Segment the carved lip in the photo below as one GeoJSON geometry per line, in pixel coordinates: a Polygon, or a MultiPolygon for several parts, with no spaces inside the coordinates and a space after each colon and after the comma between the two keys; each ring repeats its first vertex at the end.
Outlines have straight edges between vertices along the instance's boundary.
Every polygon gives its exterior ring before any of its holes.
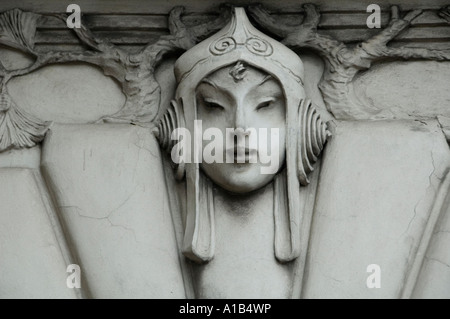
{"type": "Polygon", "coordinates": [[[250,163],[250,161],[254,162],[254,159],[257,158],[258,152],[258,150],[253,148],[235,146],[226,150],[227,156],[227,158],[233,158],[234,162],[243,163],[250,163]]]}

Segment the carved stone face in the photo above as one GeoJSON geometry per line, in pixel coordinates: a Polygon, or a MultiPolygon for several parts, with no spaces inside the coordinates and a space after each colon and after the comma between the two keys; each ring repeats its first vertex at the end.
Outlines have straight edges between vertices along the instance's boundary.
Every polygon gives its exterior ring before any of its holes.
{"type": "MultiPolygon", "coordinates": [[[[223,163],[214,162],[210,163],[203,162],[200,167],[211,180],[225,189],[235,193],[246,193],[260,188],[270,182],[283,164],[285,159],[286,106],[283,91],[278,81],[270,75],[255,68],[238,63],[218,70],[206,77],[198,86],[196,90],[197,112],[197,119],[202,120],[203,133],[210,128],[216,128],[221,131],[223,138],[223,148],[219,149],[222,153],[223,163]],[[229,129],[242,129],[241,134],[234,135],[229,129]],[[227,146],[227,139],[235,142],[236,148],[227,146]],[[232,160],[232,163],[226,161],[227,153],[232,160]],[[270,136],[278,131],[279,135],[270,136]],[[268,174],[267,167],[271,167],[268,174]],[[265,128],[266,134],[262,133],[265,128]],[[265,171],[260,168],[266,167],[265,171]]],[[[203,150],[211,142],[203,140],[203,150]]]]}

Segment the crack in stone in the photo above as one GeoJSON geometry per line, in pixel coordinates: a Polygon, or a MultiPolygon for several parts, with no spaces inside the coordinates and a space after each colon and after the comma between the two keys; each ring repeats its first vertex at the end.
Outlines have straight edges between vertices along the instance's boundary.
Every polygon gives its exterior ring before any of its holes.
{"type": "Polygon", "coordinates": [[[316,262],[312,262],[317,265],[317,268],[321,275],[326,278],[329,279],[330,279],[336,282],[341,283],[342,283],[342,280],[339,280],[327,274],[321,269],[320,264],[318,261],[314,261],[316,262]]]}
{"type": "Polygon", "coordinates": [[[401,235],[400,237],[404,237],[402,236],[404,235],[408,232],[413,221],[415,219],[417,215],[417,209],[418,205],[422,202],[422,199],[420,199],[416,204],[414,208],[414,214],[412,218],[410,220],[406,229],[401,235]]]}
{"type": "Polygon", "coordinates": [[[146,152],[152,156],[150,157],[154,157],[153,158],[158,160],[159,158],[157,154],[154,154],[152,150],[136,143],[132,143],[140,150],[148,151],[146,152]]]}
{"type": "MultiPolygon", "coordinates": [[[[431,186],[432,184],[431,178],[434,174],[436,169],[435,163],[433,155],[433,151],[431,151],[430,157],[431,155],[431,160],[433,168],[433,169],[430,175],[429,176],[429,184],[427,188],[431,186]]],[[[436,174],[435,176],[437,177],[436,174]]]]}
{"type": "MultiPolygon", "coordinates": [[[[143,150],[147,151],[152,157],[158,159],[158,154],[155,154],[152,149],[145,147],[145,145],[141,145],[138,143],[142,141],[143,141],[147,140],[146,136],[143,137],[141,136],[142,132],[138,131],[136,133],[139,139],[139,142],[138,142],[134,143],[133,144],[140,149],[143,150]]],[[[143,144],[145,144],[144,142],[143,144]]]]}
{"type": "Polygon", "coordinates": [[[135,242],[138,243],[136,235],[134,230],[123,225],[115,224],[110,220],[111,215],[126,204],[131,198],[134,194],[134,192],[133,192],[116,208],[110,211],[106,216],[102,217],[98,217],[88,216],[81,213],[82,209],[80,207],[76,206],[61,206],[58,208],[76,208],[76,212],[80,217],[85,218],[97,220],[105,220],[113,227],[118,227],[128,231],[132,233],[134,238],[135,242]]]}
{"type": "Polygon", "coordinates": [[[449,233],[450,235],[450,231],[448,230],[439,230],[437,231],[436,231],[432,234],[435,235],[441,233],[449,233]]]}
{"type": "Polygon", "coordinates": [[[321,270],[319,270],[322,275],[323,276],[328,279],[332,280],[338,283],[342,283],[342,280],[339,280],[331,276],[326,274],[320,269],[321,270]]]}
{"type": "Polygon", "coordinates": [[[130,195],[120,204],[115,208],[108,213],[107,215],[108,217],[115,212],[124,206],[131,198],[135,193],[137,187],[137,185],[131,194],[130,192],[130,195]]]}
{"type": "Polygon", "coordinates": [[[426,259],[430,261],[434,261],[447,267],[448,268],[450,268],[450,264],[448,264],[445,262],[438,259],[429,257],[425,257],[426,259]]]}
{"type": "MultiPolygon", "coordinates": [[[[137,154],[137,158],[136,161],[134,165],[133,173],[133,177],[132,180],[135,181],[136,175],[136,173],[138,166],[140,158],[140,154],[142,149],[140,147],[137,154]]],[[[135,143],[134,145],[136,145],[135,143]]]]}
{"type": "MultiPolygon", "coordinates": [[[[414,120],[417,122],[419,122],[424,125],[428,125],[426,122],[419,119],[414,120]]],[[[413,115],[407,114],[410,116],[411,116],[413,115]]]]}
{"type": "Polygon", "coordinates": [[[406,229],[399,237],[403,237],[409,230],[412,223],[416,217],[417,215],[417,209],[419,205],[424,199],[425,198],[430,187],[433,187],[431,178],[434,175],[437,179],[442,180],[437,176],[435,174],[436,168],[433,154],[432,150],[430,154],[431,159],[431,163],[433,168],[431,172],[428,177],[428,182],[430,183],[426,186],[424,194],[420,200],[415,204],[414,209],[414,214],[412,218],[410,220],[406,229]]]}

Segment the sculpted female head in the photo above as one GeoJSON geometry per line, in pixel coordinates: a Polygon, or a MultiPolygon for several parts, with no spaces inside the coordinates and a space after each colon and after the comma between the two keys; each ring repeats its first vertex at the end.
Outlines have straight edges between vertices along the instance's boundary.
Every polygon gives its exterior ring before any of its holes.
{"type": "Polygon", "coordinates": [[[211,137],[212,142],[203,139],[203,160],[200,166],[205,174],[214,182],[229,191],[239,193],[249,192],[260,188],[270,182],[283,164],[285,155],[286,107],[284,93],[280,84],[275,78],[263,71],[239,61],[233,65],[222,68],[205,77],[196,88],[197,119],[202,121],[202,128],[204,132],[221,132],[211,137]],[[213,158],[208,159],[211,144],[213,144],[213,158]],[[222,137],[224,141],[216,141],[222,137]]]}
{"type": "Polygon", "coordinates": [[[200,263],[211,260],[214,255],[214,192],[211,185],[214,183],[231,192],[244,194],[260,188],[274,180],[274,199],[275,237],[274,242],[276,258],[282,262],[292,261],[300,255],[300,230],[303,216],[300,198],[300,186],[309,184],[308,176],[328,136],[325,125],[309,102],[305,100],[303,63],[297,54],[282,44],[264,34],[252,26],[243,8],[235,8],[230,23],[220,31],[183,54],[176,62],[174,68],[177,84],[176,96],[159,126],[159,139],[162,147],[169,151],[177,149],[171,139],[172,128],[182,127],[196,136],[191,141],[194,146],[193,161],[181,162],[176,165],[176,178],[186,182],[186,219],[183,248],[183,253],[190,259],[200,263]],[[200,147],[196,148],[197,136],[197,122],[201,122],[200,147]],[[200,152],[201,162],[195,160],[200,152]]]}

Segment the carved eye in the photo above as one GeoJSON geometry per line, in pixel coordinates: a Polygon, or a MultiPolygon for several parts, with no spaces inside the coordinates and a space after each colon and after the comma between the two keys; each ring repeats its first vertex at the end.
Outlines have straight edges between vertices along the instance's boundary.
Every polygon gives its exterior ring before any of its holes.
{"type": "Polygon", "coordinates": [[[256,108],[256,110],[259,110],[267,108],[272,104],[272,100],[267,100],[269,101],[265,101],[259,104],[258,105],[256,108]]]}
{"type": "Polygon", "coordinates": [[[204,101],[206,108],[211,109],[216,109],[220,110],[224,109],[224,107],[216,102],[208,100],[205,99],[204,101]]]}

